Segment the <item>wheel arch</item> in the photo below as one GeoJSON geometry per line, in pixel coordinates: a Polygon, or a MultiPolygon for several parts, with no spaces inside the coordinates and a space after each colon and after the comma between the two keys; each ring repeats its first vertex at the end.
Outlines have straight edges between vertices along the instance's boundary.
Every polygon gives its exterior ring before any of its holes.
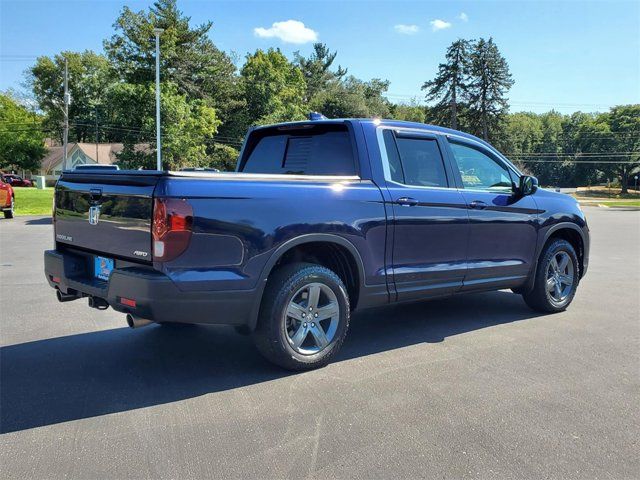
{"type": "Polygon", "coordinates": [[[560,238],[569,242],[575,249],[579,264],[580,278],[584,275],[585,246],[587,241],[584,231],[577,225],[570,222],[562,222],[552,226],[545,232],[544,236],[540,242],[536,254],[535,265],[526,284],[525,291],[531,291],[535,282],[540,256],[548,243],[555,238],[560,238]]]}
{"type": "Polygon", "coordinates": [[[262,270],[257,287],[255,299],[248,325],[251,330],[255,328],[264,291],[267,281],[272,272],[280,266],[297,261],[310,261],[314,253],[317,263],[339,271],[335,272],[343,281],[347,287],[352,308],[356,307],[361,294],[362,288],[365,284],[364,264],[358,251],[352,243],[343,237],[332,234],[307,234],[289,240],[278,247],[269,258],[262,270]],[[329,261],[327,256],[332,251],[341,256],[329,261]],[[340,268],[335,268],[336,264],[340,268]]]}

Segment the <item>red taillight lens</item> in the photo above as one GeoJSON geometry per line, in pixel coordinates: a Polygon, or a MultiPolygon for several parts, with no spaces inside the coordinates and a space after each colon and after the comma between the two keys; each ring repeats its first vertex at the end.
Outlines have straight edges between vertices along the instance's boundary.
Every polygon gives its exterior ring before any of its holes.
{"type": "Polygon", "coordinates": [[[154,202],[153,221],[152,225],[153,247],[153,252],[154,260],[159,261],[169,261],[175,259],[185,251],[190,241],[193,219],[193,211],[191,206],[185,199],[163,198],[156,198],[154,202]]]}
{"type": "Polygon", "coordinates": [[[134,299],[124,298],[126,297],[121,297],[120,299],[120,303],[123,305],[135,308],[136,306],[136,302],[134,299]]]}

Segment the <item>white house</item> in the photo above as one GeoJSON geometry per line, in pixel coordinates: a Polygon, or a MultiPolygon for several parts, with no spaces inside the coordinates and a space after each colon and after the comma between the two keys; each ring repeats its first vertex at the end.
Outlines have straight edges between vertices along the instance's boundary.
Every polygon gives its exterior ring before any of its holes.
{"type": "MultiPolygon", "coordinates": [[[[117,154],[122,151],[124,147],[122,143],[68,143],[68,156],[66,168],[71,169],[78,165],[89,164],[113,164],[117,162],[117,154]]],[[[41,161],[41,168],[37,175],[43,175],[49,183],[55,182],[63,171],[63,146],[48,146],[46,155],[41,161]]],[[[136,144],[134,149],[144,151],[149,151],[149,146],[145,144],[136,144]]]]}

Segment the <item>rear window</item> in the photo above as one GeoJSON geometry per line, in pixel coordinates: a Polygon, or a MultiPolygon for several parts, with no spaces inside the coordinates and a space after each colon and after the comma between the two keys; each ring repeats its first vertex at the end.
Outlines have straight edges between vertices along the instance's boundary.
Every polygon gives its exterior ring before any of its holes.
{"type": "Polygon", "coordinates": [[[251,135],[255,137],[248,147],[249,152],[241,167],[241,172],[252,173],[310,175],[336,175],[347,176],[356,175],[356,171],[353,148],[350,135],[345,125],[315,125],[310,127],[291,130],[280,130],[276,128],[263,131],[259,130],[251,135]]]}

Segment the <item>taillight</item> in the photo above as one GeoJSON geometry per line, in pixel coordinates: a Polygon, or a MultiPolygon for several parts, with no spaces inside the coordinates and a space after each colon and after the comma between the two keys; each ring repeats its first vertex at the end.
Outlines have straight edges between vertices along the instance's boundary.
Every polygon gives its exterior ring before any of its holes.
{"type": "Polygon", "coordinates": [[[175,259],[185,251],[189,243],[191,238],[193,218],[193,211],[191,206],[185,199],[163,198],[156,198],[154,204],[152,229],[153,245],[153,256],[155,261],[169,261],[175,259]]]}

